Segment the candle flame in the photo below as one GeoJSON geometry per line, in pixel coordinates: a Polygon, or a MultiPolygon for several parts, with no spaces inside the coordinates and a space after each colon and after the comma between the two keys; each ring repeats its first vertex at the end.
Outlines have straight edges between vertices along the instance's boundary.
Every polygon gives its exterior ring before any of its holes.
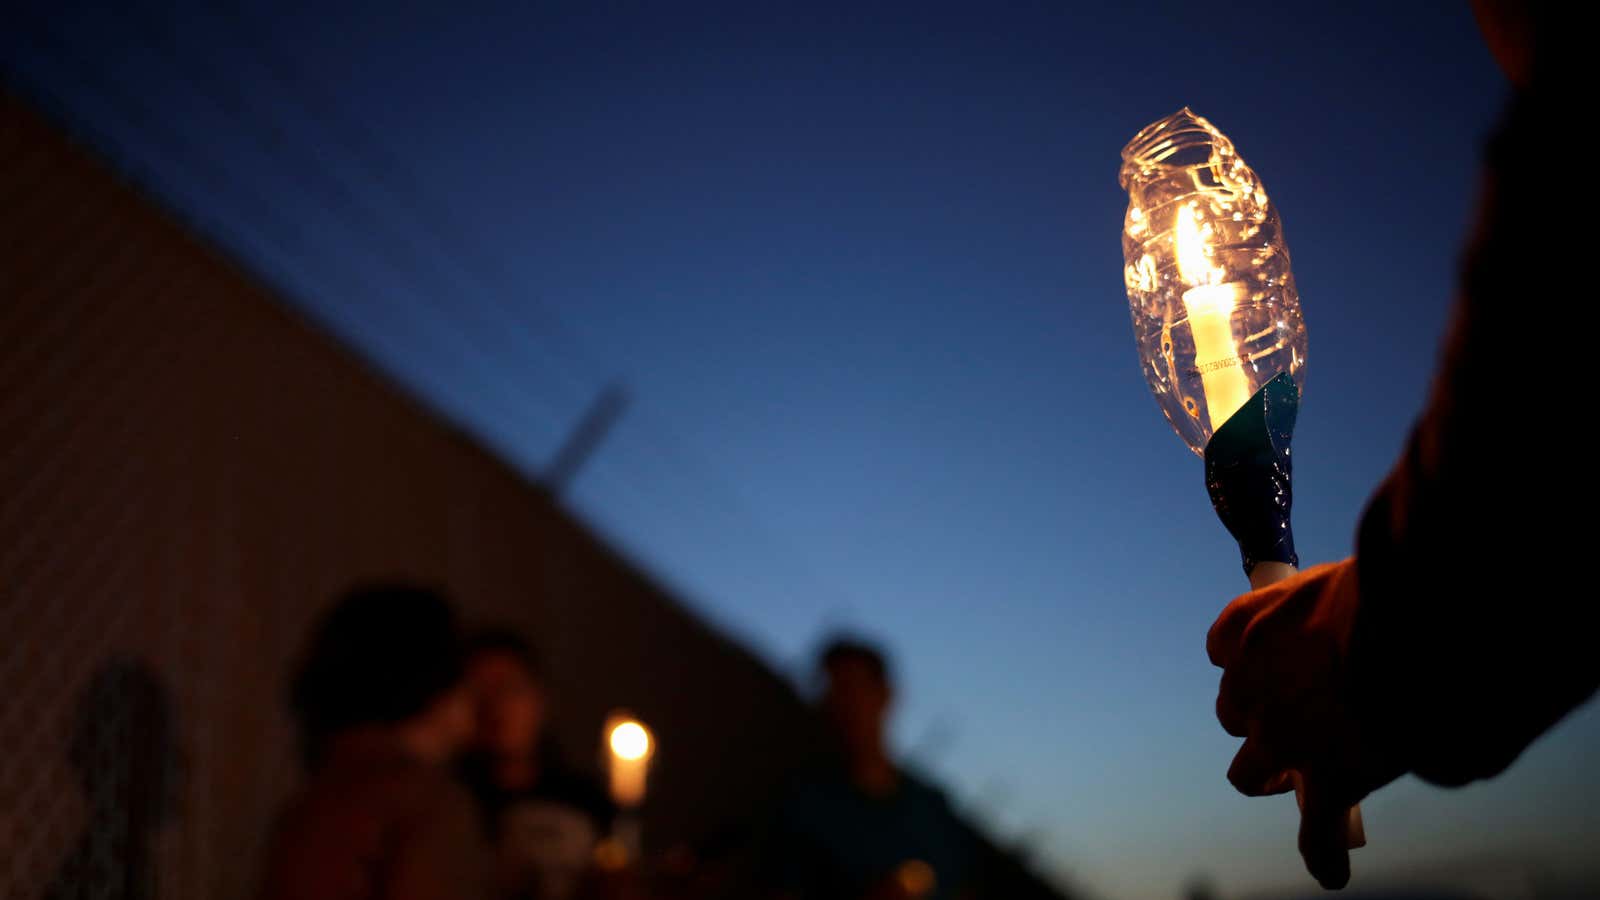
{"type": "Polygon", "coordinates": [[[637,721],[625,721],[616,725],[610,732],[609,743],[612,753],[619,758],[632,761],[642,759],[650,753],[651,740],[648,731],[637,721]]]}
{"type": "Polygon", "coordinates": [[[1198,206],[1193,202],[1180,205],[1175,217],[1173,236],[1177,267],[1180,278],[1190,286],[1218,283],[1222,274],[1220,268],[1213,266],[1206,252],[1208,245],[1206,230],[1201,226],[1198,206]]]}
{"type": "Polygon", "coordinates": [[[1176,262],[1180,279],[1194,288],[1185,293],[1183,300],[1190,316],[1228,314],[1234,309],[1239,295],[1237,285],[1229,286],[1234,289],[1208,289],[1222,283],[1227,273],[1219,266],[1213,265],[1209,239],[1213,229],[1203,223],[1197,203],[1190,202],[1180,207],[1176,215],[1173,232],[1176,262]]]}

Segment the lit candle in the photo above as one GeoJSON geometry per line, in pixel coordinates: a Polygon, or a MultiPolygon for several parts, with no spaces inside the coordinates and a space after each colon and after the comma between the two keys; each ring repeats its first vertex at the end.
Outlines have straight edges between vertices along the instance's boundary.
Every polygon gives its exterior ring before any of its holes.
{"type": "Polygon", "coordinates": [[[1232,312],[1246,295],[1246,287],[1240,282],[1219,283],[1225,274],[1221,268],[1212,265],[1207,253],[1207,236],[1198,221],[1198,211],[1192,202],[1180,207],[1175,218],[1173,238],[1179,276],[1190,288],[1183,293],[1182,298],[1195,347],[1194,364],[1201,377],[1209,418],[1213,428],[1218,427],[1247,402],[1253,392],[1239,359],[1240,355],[1232,326],[1232,312]]]}
{"type": "Polygon", "coordinates": [[[609,751],[610,796],[618,806],[628,810],[641,805],[645,797],[648,768],[655,749],[651,733],[642,723],[630,717],[614,716],[607,723],[607,743],[609,751]]]}
{"type": "MultiPolygon", "coordinates": [[[[1241,541],[1252,589],[1295,575],[1291,540],[1285,545],[1290,505],[1288,443],[1304,379],[1306,335],[1281,224],[1259,179],[1216,126],[1186,108],[1141,130],[1123,150],[1119,179],[1130,200],[1122,235],[1126,286],[1144,374],[1168,421],[1188,446],[1207,460],[1208,490],[1214,464],[1239,476],[1283,479],[1256,485],[1266,501],[1247,515],[1281,518],[1281,531],[1264,529],[1277,544],[1258,556],[1241,541]],[[1292,383],[1293,404],[1274,403],[1279,427],[1285,429],[1265,451],[1277,460],[1270,470],[1249,460],[1259,446],[1233,447],[1225,440],[1221,455],[1212,439],[1257,393],[1292,383]],[[1173,340],[1173,332],[1186,321],[1193,341],[1189,348],[1173,340]],[[1159,217],[1173,209],[1170,237],[1159,217]],[[1176,270],[1176,285],[1164,278],[1170,262],[1176,270]],[[1279,547],[1287,545],[1289,559],[1277,559],[1279,547]],[[1204,396],[1205,411],[1199,410],[1196,392],[1204,396]]],[[[1365,844],[1358,806],[1352,809],[1347,835],[1351,848],[1365,844]]],[[[1266,406],[1262,403],[1260,430],[1266,434],[1266,406]]],[[[1234,433],[1255,436],[1247,427],[1234,433]]]]}

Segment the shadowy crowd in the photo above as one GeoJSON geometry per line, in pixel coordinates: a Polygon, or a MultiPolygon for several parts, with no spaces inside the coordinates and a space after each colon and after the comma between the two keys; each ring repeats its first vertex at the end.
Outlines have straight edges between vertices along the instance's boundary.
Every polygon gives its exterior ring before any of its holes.
{"type": "Polygon", "coordinates": [[[894,694],[885,655],[866,642],[839,638],[823,648],[817,664],[824,684],[818,708],[832,738],[829,751],[799,769],[737,845],[702,858],[689,851],[658,861],[641,855],[632,798],[569,761],[545,727],[549,690],[539,656],[527,638],[502,626],[464,633],[446,596],[434,590],[400,583],[356,588],[337,599],[311,636],[289,691],[306,762],[306,781],[278,818],[263,867],[263,900],[489,898],[508,900],[612,900],[738,896],[843,900],[936,900],[978,895],[982,841],[953,813],[940,792],[894,763],[884,733],[894,694]]]}

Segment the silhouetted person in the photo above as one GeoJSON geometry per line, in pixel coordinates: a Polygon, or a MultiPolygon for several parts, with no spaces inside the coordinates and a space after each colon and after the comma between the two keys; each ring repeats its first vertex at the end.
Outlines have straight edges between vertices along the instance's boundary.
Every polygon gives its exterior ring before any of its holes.
{"type": "Polygon", "coordinates": [[[470,733],[473,711],[462,678],[461,645],[454,615],[445,599],[433,591],[405,585],[379,585],[346,593],[317,627],[291,689],[291,704],[301,726],[309,767],[309,781],[280,818],[267,858],[264,898],[275,900],[475,900],[485,897],[488,862],[472,801],[451,778],[448,766],[470,733]]]}
{"type": "Polygon", "coordinates": [[[894,764],[886,744],[886,729],[893,699],[892,681],[884,655],[869,643],[840,638],[825,646],[818,663],[825,681],[821,710],[835,740],[835,755],[796,783],[782,804],[769,843],[766,876],[777,896],[799,900],[900,900],[907,898],[953,898],[963,896],[973,873],[974,848],[967,828],[953,815],[943,794],[894,764]]]}
{"type": "Polygon", "coordinates": [[[566,765],[544,725],[548,698],[540,661],[529,643],[510,629],[483,631],[468,643],[467,679],[477,707],[477,731],[461,770],[463,779],[479,802],[495,851],[499,896],[516,900],[569,900],[577,895],[594,858],[596,846],[608,834],[616,810],[599,781],[566,765]]]}
{"type": "Polygon", "coordinates": [[[1569,14],[1557,22],[1557,3],[1483,2],[1474,5],[1491,48],[1517,89],[1507,115],[1491,143],[1477,231],[1468,249],[1452,328],[1436,383],[1402,457],[1370,502],[1359,527],[1355,556],[1233,600],[1210,630],[1207,652],[1224,671],[1216,712],[1229,733],[1247,738],[1227,774],[1238,790],[1253,795],[1291,790],[1293,770],[1305,781],[1299,846],[1309,871],[1327,887],[1342,886],[1350,876],[1343,829],[1346,808],[1408,771],[1437,785],[1458,785],[1499,774],[1538,736],[1593,694],[1600,682],[1600,659],[1588,621],[1592,595],[1583,572],[1592,551],[1597,472],[1586,439],[1574,439],[1587,411],[1579,387],[1593,379],[1593,352],[1567,346],[1563,331],[1588,318],[1590,300],[1560,261],[1564,240],[1584,241],[1593,231],[1591,208],[1568,190],[1575,112],[1588,108],[1569,43],[1587,31],[1569,14]]]}
{"type": "Polygon", "coordinates": [[[182,779],[182,759],[176,748],[176,727],[170,696],[155,671],[144,662],[118,661],[97,670],[79,701],[68,757],[80,778],[88,804],[87,828],[44,892],[45,900],[152,900],[159,895],[152,843],[160,827],[177,816],[182,779]]]}

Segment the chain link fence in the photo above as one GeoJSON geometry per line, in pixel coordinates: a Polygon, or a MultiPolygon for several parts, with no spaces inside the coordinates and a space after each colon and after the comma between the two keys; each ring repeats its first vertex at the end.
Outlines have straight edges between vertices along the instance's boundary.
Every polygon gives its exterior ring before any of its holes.
{"type": "Polygon", "coordinates": [[[593,752],[606,712],[625,705],[650,721],[663,741],[645,831],[658,847],[712,833],[748,814],[799,748],[804,716],[792,690],[764,666],[705,627],[567,517],[543,492],[440,422],[333,341],[288,311],[253,277],[126,185],[25,101],[0,89],[0,556],[0,893],[5,898],[249,898],[273,814],[299,778],[282,688],[302,636],[326,599],[355,579],[398,576],[446,586],[469,619],[502,621],[528,630],[548,655],[556,734],[580,760],[593,752]]]}

